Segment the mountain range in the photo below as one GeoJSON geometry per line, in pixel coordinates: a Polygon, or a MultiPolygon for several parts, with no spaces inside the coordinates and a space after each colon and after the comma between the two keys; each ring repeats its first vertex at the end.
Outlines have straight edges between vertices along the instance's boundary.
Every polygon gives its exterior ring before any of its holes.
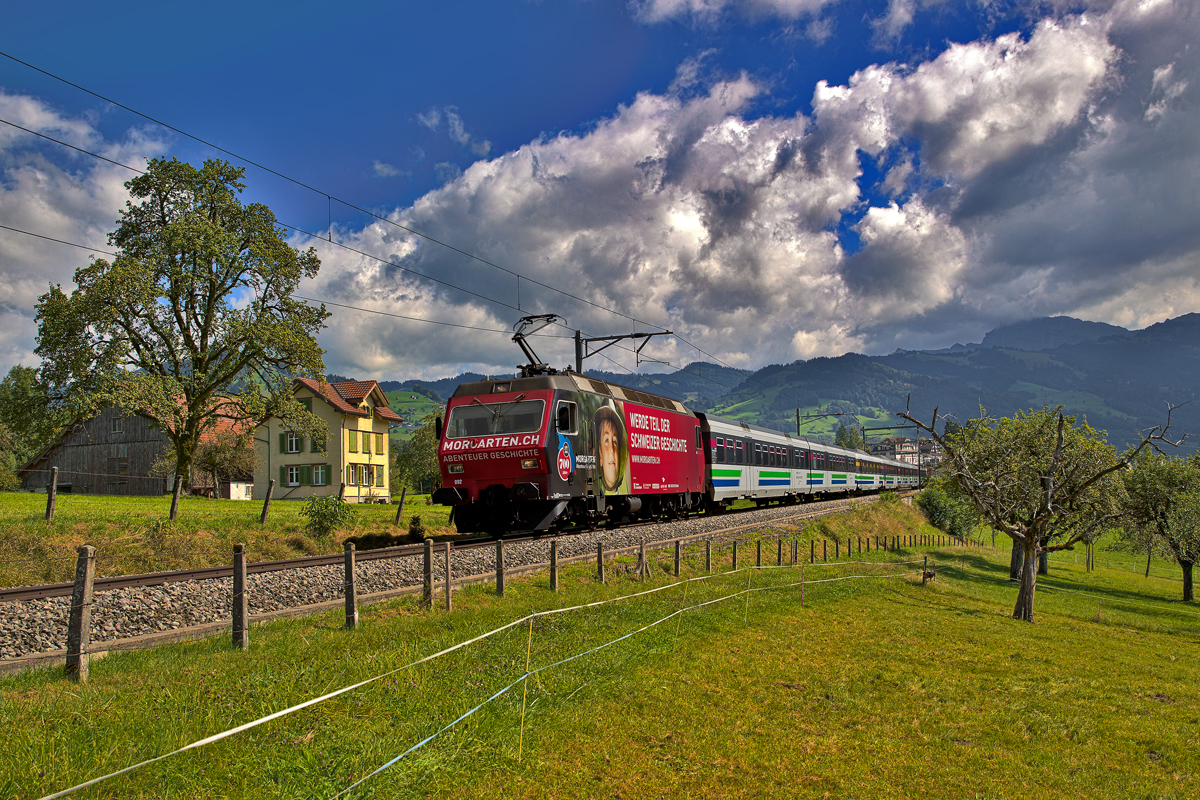
{"type": "MultiPolygon", "coordinates": [[[[587,374],[618,384],[675,397],[696,409],[795,433],[798,415],[803,434],[829,440],[840,423],[863,425],[870,439],[906,433],[893,427],[906,406],[922,418],[931,418],[934,408],[963,422],[978,415],[981,407],[993,416],[1009,416],[1018,410],[1063,404],[1065,410],[1108,432],[1110,441],[1119,447],[1137,440],[1138,431],[1166,422],[1168,403],[1179,407],[1171,418],[1175,435],[1200,427],[1200,368],[1200,314],[1188,314],[1137,330],[1067,317],[1040,318],[1007,325],[989,332],[980,343],[959,344],[940,350],[896,352],[878,357],[854,354],[767,366],[751,373],[700,361],[671,372],[633,375],[588,370],[587,374]]],[[[484,377],[471,373],[436,381],[380,382],[385,391],[410,391],[417,385],[445,400],[459,383],[484,377]]],[[[1193,452],[1199,440],[1186,442],[1183,452],[1193,452]]]]}

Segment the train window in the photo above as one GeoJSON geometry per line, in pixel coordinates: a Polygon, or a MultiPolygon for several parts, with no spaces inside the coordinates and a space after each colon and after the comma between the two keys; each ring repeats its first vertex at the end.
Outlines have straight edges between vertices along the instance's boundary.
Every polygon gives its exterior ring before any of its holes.
{"type": "Polygon", "coordinates": [[[570,434],[576,433],[576,403],[568,401],[559,401],[556,414],[556,429],[560,432],[570,434]]]}
{"type": "Polygon", "coordinates": [[[518,400],[491,404],[476,402],[457,406],[451,410],[446,425],[446,437],[452,439],[494,435],[538,432],[542,429],[545,404],[543,400],[518,400]]]}
{"type": "Polygon", "coordinates": [[[716,443],[713,449],[714,455],[714,462],[719,463],[724,463],[725,459],[725,447],[723,438],[717,437],[715,441],[716,443]]]}
{"type": "Polygon", "coordinates": [[[736,447],[737,463],[742,465],[743,461],[743,442],[740,440],[736,440],[736,447]]]}
{"type": "Polygon", "coordinates": [[[695,434],[696,446],[698,450],[703,448],[702,436],[700,427],[696,426],[695,429],[695,434]]]}

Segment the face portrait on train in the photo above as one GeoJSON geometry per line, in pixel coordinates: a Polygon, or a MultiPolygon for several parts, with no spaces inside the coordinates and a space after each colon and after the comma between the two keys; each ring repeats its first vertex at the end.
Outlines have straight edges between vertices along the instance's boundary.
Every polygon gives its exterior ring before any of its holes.
{"type": "Polygon", "coordinates": [[[623,426],[619,418],[613,410],[607,407],[603,407],[597,411],[595,419],[597,442],[597,460],[601,478],[605,489],[610,492],[618,489],[623,479],[624,467],[624,453],[625,447],[623,426]]]}

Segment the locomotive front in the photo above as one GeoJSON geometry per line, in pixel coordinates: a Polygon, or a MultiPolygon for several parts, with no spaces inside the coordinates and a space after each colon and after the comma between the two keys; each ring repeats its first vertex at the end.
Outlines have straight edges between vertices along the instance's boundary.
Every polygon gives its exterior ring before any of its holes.
{"type": "Polygon", "coordinates": [[[556,454],[549,452],[548,430],[554,390],[547,379],[530,378],[462,384],[449,401],[438,450],[443,487],[434,494],[434,502],[454,506],[455,522],[460,532],[498,531],[516,528],[538,529],[546,516],[556,509],[551,496],[550,474],[556,454]]]}

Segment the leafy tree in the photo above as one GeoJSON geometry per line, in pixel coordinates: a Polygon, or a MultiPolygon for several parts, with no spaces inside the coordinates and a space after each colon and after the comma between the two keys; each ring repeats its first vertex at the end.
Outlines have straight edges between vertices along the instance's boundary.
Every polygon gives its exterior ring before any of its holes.
{"type": "MultiPolygon", "coordinates": [[[[196,446],[192,467],[192,487],[198,486],[217,491],[221,481],[231,481],[239,477],[253,474],[260,460],[253,446],[252,432],[239,433],[232,430],[208,431],[196,446]]],[[[157,477],[171,475],[178,460],[173,448],[169,445],[150,468],[150,475],[157,477]]]]}
{"type": "Polygon", "coordinates": [[[422,427],[418,429],[404,447],[393,451],[391,481],[393,488],[392,493],[396,494],[401,487],[420,488],[436,486],[440,479],[440,467],[437,454],[438,442],[435,433],[435,421],[444,411],[440,408],[422,418],[422,427]]]}
{"type": "Polygon", "coordinates": [[[323,351],[313,338],[330,314],[291,297],[301,278],[316,276],[320,263],[312,249],[301,253],[287,244],[271,210],[259,203],[244,205],[239,200],[244,170],[210,159],[199,169],[177,160],[154,159],[145,173],[125,184],[133,198],[120,213],[117,229],[108,239],[120,251],[112,262],[100,259],[75,271],[75,289],[69,296],[57,285],[37,301],[38,353],[43,358],[42,377],[84,414],[111,405],[154,421],[172,443],[176,460],[171,519],[176,518],[180,491],[187,484],[199,441],[223,417],[243,424],[277,416],[291,429],[316,437],[324,435],[324,424],[292,398],[292,374],[321,379],[323,351]]]}
{"type": "Polygon", "coordinates": [[[1018,413],[1014,418],[993,419],[984,412],[955,435],[945,437],[933,430],[938,418],[936,409],[929,425],[906,413],[899,415],[926,431],[945,449],[941,472],[990,524],[1019,544],[1022,557],[1019,573],[1020,588],[1012,617],[1032,623],[1038,559],[1045,553],[1072,548],[1122,516],[1125,489],[1118,472],[1153,441],[1162,440],[1169,425],[1152,429],[1135,449],[1120,457],[1105,439],[1105,434],[1063,413],[1062,406],[1018,413]]]}
{"type": "Polygon", "coordinates": [[[1200,464],[1194,459],[1171,458],[1158,453],[1145,453],[1134,461],[1130,470],[1123,474],[1126,495],[1125,506],[1133,524],[1124,535],[1126,539],[1149,551],[1157,544],[1164,546],[1183,571],[1183,600],[1193,601],[1193,567],[1200,554],[1200,539],[1196,534],[1196,526],[1187,519],[1187,509],[1194,506],[1179,507],[1180,502],[1186,499],[1190,505],[1200,491],[1200,464]]]}
{"type": "Polygon", "coordinates": [[[7,426],[11,439],[8,452],[12,453],[18,467],[25,463],[51,443],[59,433],[70,421],[70,411],[51,399],[40,377],[38,369],[15,365],[0,383],[0,424],[7,426]]]}
{"type": "Polygon", "coordinates": [[[22,462],[17,459],[14,445],[15,439],[8,427],[0,422],[0,491],[11,491],[19,487],[20,483],[16,471],[22,462]]]}
{"type": "Polygon", "coordinates": [[[915,501],[917,505],[925,514],[931,525],[953,536],[962,539],[970,535],[978,523],[979,515],[970,501],[956,492],[954,483],[943,480],[933,480],[917,496],[915,501]]]}

